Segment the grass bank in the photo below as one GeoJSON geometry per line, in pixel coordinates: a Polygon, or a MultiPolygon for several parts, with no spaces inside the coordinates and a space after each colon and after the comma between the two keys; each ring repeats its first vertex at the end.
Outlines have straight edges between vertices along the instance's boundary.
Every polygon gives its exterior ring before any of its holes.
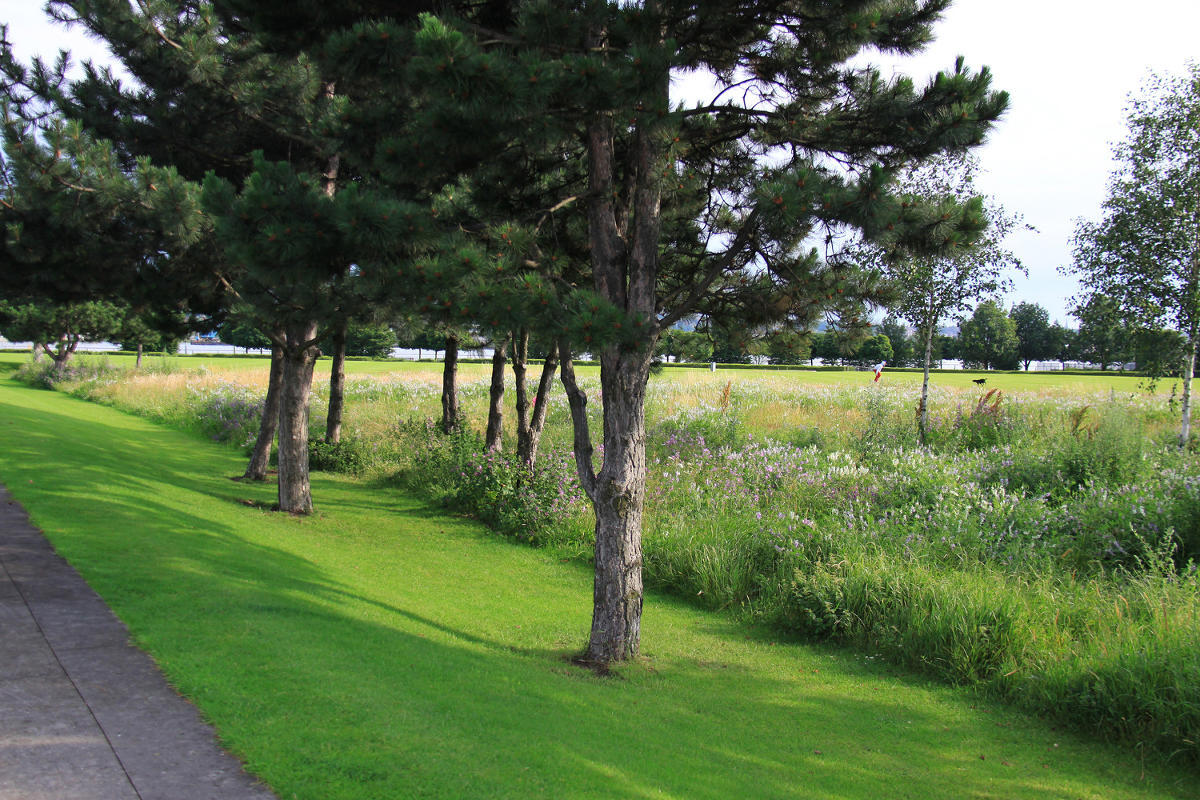
{"type": "Polygon", "coordinates": [[[171,680],[216,724],[225,743],[284,798],[490,797],[1123,798],[1193,797],[1194,775],[1141,764],[1127,753],[1078,739],[1007,709],[895,672],[874,659],[794,645],[663,596],[649,595],[643,631],[646,658],[605,680],[574,668],[564,660],[583,640],[589,609],[589,570],[495,538],[473,523],[449,517],[394,491],[339,476],[315,475],[319,514],[298,520],[264,511],[273,490],[229,481],[243,466],[230,450],[119,412],[0,379],[0,478],[162,665],[171,680]]]}

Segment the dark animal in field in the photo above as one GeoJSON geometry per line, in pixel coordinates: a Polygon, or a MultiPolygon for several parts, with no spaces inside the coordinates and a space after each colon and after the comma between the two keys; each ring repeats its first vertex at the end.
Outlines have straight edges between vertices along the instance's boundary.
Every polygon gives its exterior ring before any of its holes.
{"type": "Polygon", "coordinates": [[[978,385],[984,385],[986,382],[986,378],[982,378],[978,379],[973,379],[973,383],[977,384],[978,385]]]}

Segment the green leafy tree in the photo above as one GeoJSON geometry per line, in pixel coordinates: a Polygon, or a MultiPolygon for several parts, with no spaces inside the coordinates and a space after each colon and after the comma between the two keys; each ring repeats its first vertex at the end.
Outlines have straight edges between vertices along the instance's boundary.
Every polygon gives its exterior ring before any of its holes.
{"type": "Polygon", "coordinates": [[[972,316],[960,322],[960,337],[961,357],[966,365],[984,369],[1014,369],[1017,364],[1017,355],[1019,343],[1014,322],[995,301],[985,301],[977,306],[972,316]]]}
{"type": "Polygon", "coordinates": [[[712,344],[711,353],[708,360],[721,364],[751,364],[751,337],[747,332],[716,324],[709,324],[706,328],[712,344]]]}
{"type": "Polygon", "coordinates": [[[1051,336],[1051,326],[1048,311],[1039,305],[1027,302],[1020,302],[1008,312],[1014,323],[1018,340],[1017,356],[1027,372],[1032,361],[1051,358],[1055,352],[1054,343],[1051,336]]]}
{"type": "MultiPolygon", "coordinates": [[[[389,326],[364,323],[349,323],[345,333],[345,355],[353,357],[361,357],[380,358],[387,357],[397,345],[397,338],[395,333],[389,326]]],[[[328,333],[318,342],[322,352],[328,353],[333,351],[332,333],[328,333]]],[[[444,347],[444,336],[441,343],[444,347]]]]}
{"type": "Polygon", "coordinates": [[[217,329],[220,341],[247,351],[251,349],[268,350],[272,347],[272,341],[251,319],[240,315],[230,315],[217,329]]]}
{"type": "Polygon", "coordinates": [[[1065,368],[1067,360],[1078,360],[1078,332],[1059,323],[1054,323],[1050,329],[1051,358],[1059,361],[1061,366],[1065,368]]]}
{"type": "Polygon", "coordinates": [[[1139,94],[1131,99],[1127,111],[1128,136],[1113,149],[1119,166],[1110,179],[1100,222],[1081,222],[1076,229],[1073,268],[1091,293],[1111,297],[1134,328],[1144,330],[1167,328],[1177,331],[1186,342],[1181,359],[1183,382],[1179,444],[1186,447],[1191,433],[1191,378],[1195,370],[1197,346],[1200,341],[1200,64],[1192,64],[1184,75],[1153,75],[1139,94]]]}
{"type": "Polygon", "coordinates": [[[810,354],[814,357],[821,359],[823,365],[829,366],[839,362],[845,355],[836,331],[828,329],[813,334],[810,354]]]}
{"type": "Polygon", "coordinates": [[[664,332],[660,337],[656,346],[656,353],[679,362],[696,363],[708,361],[712,350],[712,345],[708,338],[703,332],[695,330],[686,330],[679,328],[671,328],[664,332]]]}
{"type": "Polygon", "coordinates": [[[932,359],[938,361],[940,365],[943,360],[950,359],[960,359],[961,355],[961,344],[958,335],[951,335],[939,332],[935,334],[932,340],[932,359]]]}
{"type": "Polygon", "coordinates": [[[445,347],[446,335],[433,326],[421,322],[420,327],[406,327],[397,333],[398,346],[408,349],[418,349],[418,357],[422,357],[423,351],[428,350],[433,351],[434,357],[445,347]]]}
{"type": "Polygon", "coordinates": [[[872,365],[885,361],[891,364],[895,355],[889,338],[884,334],[877,334],[862,342],[855,354],[855,361],[862,366],[872,365]]]}
{"type": "MultiPolygon", "coordinates": [[[[926,42],[945,1],[909,3],[870,2],[812,8],[791,2],[716,5],[679,2],[532,4],[521,8],[508,31],[481,31],[477,40],[431,20],[419,41],[434,102],[467,88],[474,98],[471,136],[421,140],[423,158],[461,158],[464,147],[485,147],[494,135],[506,146],[519,132],[548,124],[574,133],[560,139],[582,142],[587,192],[576,197],[587,224],[591,284],[598,300],[559,320],[561,369],[573,416],[577,472],[597,515],[593,623],[584,661],[601,664],[633,657],[638,651],[642,598],[640,533],[646,480],[644,400],[655,341],[675,321],[719,304],[784,318],[803,330],[826,309],[860,307],[853,301],[875,290],[852,263],[822,261],[800,246],[813,233],[856,228],[880,243],[930,250],[967,242],[984,226],[979,202],[938,207],[902,202],[889,189],[894,170],[911,160],[977,144],[1007,100],[988,91],[988,75],[963,70],[941,75],[923,90],[847,62],[862,49],[911,50],[926,42]],[[596,469],[584,394],[573,376],[572,346],[590,349],[599,356],[604,414],[604,459],[596,469]],[[673,194],[700,185],[708,198],[687,245],[661,256],[673,194]],[[668,98],[672,70],[711,70],[723,94],[691,108],[675,107],[668,98]],[[592,331],[617,329],[601,341],[592,331]]],[[[750,329],[768,320],[744,319],[750,329]]]]}
{"type": "Polygon", "coordinates": [[[1180,374],[1180,366],[1187,352],[1188,342],[1178,331],[1168,329],[1140,329],[1132,335],[1132,356],[1136,361],[1139,369],[1154,377],[1179,375],[1182,379],[1187,377],[1180,374]]]}
{"type": "Polygon", "coordinates": [[[919,363],[916,358],[913,345],[913,338],[903,320],[894,315],[888,315],[881,323],[878,328],[878,333],[886,335],[892,347],[893,355],[889,361],[893,366],[904,367],[914,366],[919,363]]]}
{"type": "Polygon", "coordinates": [[[1131,357],[1135,335],[1126,321],[1124,312],[1114,298],[1101,294],[1093,294],[1077,305],[1072,312],[1080,324],[1074,343],[1073,357],[1098,364],[1103,371],[1115,362],[1124,362],[1131,357]]]}
{"type": "Polygon", "coordinates": [[[799,333],[789,328],[784,327],[771,331],[765,338],[765,347],[768,363],[789,365],[800,364],[810,359],[810,337],[803,333],[799,333]]]}
{"type": "Polygon", "coordinates": [[[346,352],[348,356],[360,357],[383,358],[388,357],[396,345],[396,336],[386,325],[352,324],[348,327],[346,339],[346,352]]]}
{"type": "Polygon", "coordinates": [[[143,352],[147,351],[169,354],[176,353],[187,331],[187,317],[180,313],[164,316],[146,312],[136,313],[131,309],[125,316],[120,328],[114,334],[122,350],[137,352],[136,366],[142,366],[143,352]]]}

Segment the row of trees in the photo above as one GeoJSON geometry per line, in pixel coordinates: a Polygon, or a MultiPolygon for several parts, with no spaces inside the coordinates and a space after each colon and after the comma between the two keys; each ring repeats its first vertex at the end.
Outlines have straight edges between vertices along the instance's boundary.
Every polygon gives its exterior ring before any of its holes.
{"type": "Polygon", "coordinates": [[[922,47],[948,1],[719,4],[656,0],[634,3],[582,2],[284,3],[259,0],[50,0],[51,12],[107,42],[134,82],[94,65],[72,80],[63,64],[22,66],[5,50],[4,282],[0,289],[11,302],[124,300],[137,310],[158,306],[219,321],[232,312],[247,316],[272,344],[277,411],[263,416],[278,427],[280,509],[302,514],[313,508],[307,474],[308,401],[318,344],[328,335],[335,350],[334,383],[349,324],[415,314],[444,331],[448,345],[466,328],[493,340],[500,370],[507,350],[518,373],[517,426],[529,433],[523,370],[531,342],[543,342],[570,398],[577,472],[596,513],[594,614],[584,660],[601,664],[637,655],[641,612],[641,512],[646,483],[644,396],[656,343],[679,320],[694,314],[754,329],[775,319],[801,331],[825,314],[850,327],[864,324],[864,303],[883,299],[887,290],[858,259],[816,252],[806,242],[867,241],[888,257],[919,257],[967,249],[990,221],[978,198],[917,198],[895,182],[912,165],[979,144],[1008,101],[961,62],[923,86],[858,64],[860,51],[911,51],[922,47]],[[585,350],[600,357],[603,455],[593,450],[586,395],[574,378],[573,355],[585,350]],[[696,104],[670,98],[671,74],[700,71],[715,78],[716,92],[696,104]]]}
{"type": "MultiPolygon", "coordinates": [[[[518,443],[531,461],[546,402],[529,403],[525,377],[531,349],[545,354],[538,392],[558,373],[570,401],[577,474],[596,514],[594,612],[584,660],[601,665],[637,655],[641,612],[641,515],[646,483],[644,399],[652,362],[680,320],[698,315],[734,345],[746,331],[777,328],[776,351],[796,352],[801,334],[823,318],[852,337],[866,331],[869,306],[888,305],[916,332],[916,352],[930,365],[938,324],[1002,289],[1004,270],[1021,266],[1001,244],[1021,220],[975,196],[969,154],[1005,109],[1008,98],[960,61],[922,86],[860,64],[859,52],[919,50],[950,0],[719,4],[663,0],[548,3],[515,1],[333,4],[307,0],[49,0],[50,12],[108,43],[132,82],[94,64],[69,78],[66,63],[22,65],[0,47],[5,99],[0,292],[10,307],[121,302],[142,319],[246,320],[273,348],[267,409],[248,475],[278,437],[279,509],[308,514],[308,406],[316,354],[325,346],[334,354],[327,439],[338,438],[342,364],[353,327],[413,317],[445,338],[444,430],[458,423],[454,376],[459,344],[469,332],[493,343],[495,374],[515,371],[518,443]],[[586,350],[601,363],[602,454],[595,451],[586,395],[575,379],[574,355],[586,350]],[[716,83],[712,96],[685,104],[669,96],[672,74],[703,71],[716,83]]],[[[1143,202],[1188,209],[1193,198],[1139,195],[1081,241],[1080,264],[1094,264],[1092,286],[1126,313],[1160,288],[1121,274],[1113,260],[1135,237],[1108,237],[1143,202]]],[[[498,447],[502,382],[495,381],[485,447],[498,447]]],[[[1186,173],[1196,159],[1167,159],[1159,167],[1186,173]]],[[[1172,320],[1195,343],[1195,315],[1172,320]]],[[[1150,167],[1113,188],[1150,181],[1150,167]]],[[[926,368],[919,426],[927,430],[926,368]]]]}
{"type": "MultiPolygon", "coordinates": [[[[1110,298],[1096,297],[1074,312],[1081,325],[1076,329],[1050,322],[1049,311],[1036,303],[1020,302],[1006,312],[996,300],[980,301],[969,316],[960,318],[957,333],[935,332],[932,342],[931,360],[960,359],[968,367],[987,369],[1029,369],[1034,361],[1087,362],[1105,370],[1132,361],[1155,375],[1171,369],[1182,356],[1182,338],[1168,330],[1139,331],[1124,322],[1110,298]]],[[[756,334],[741,332],[739,337],[704,324],[694,330],[670,330],[658,342],[659,355],[678,361],[734,363],[809,364],[820,358],[821,363],[866,366],[885,360],[894,367],[922,367],[924,363],[923,340],[905,322],[892,313],[867,331],[829,329],[802,333],[782,327],[756,334]]]]}
{"type": "MultiPolygon", "coordinates": [[[[1186,342],[1177,332],[1166,330],[1139,330],[1125,322],[1112,298],[1093,296],[1075,312],[1081,324],[1077,330],[1050,321],[1046,308],[1023,301],[1006,312],[993,300],[978,304],[971,316],[961,320],[958,334],[935,333],[932,360],[959,359],[968,367],[991,369],[1029,369],[1032,361],[1089,362],[1103,370],[1135,361],[1139,369],[1159,375],[1169,371],[1184,357],[1186,342]]],[[[681,362],[749,363],[756,360],[771,364],[794,365],[815,363],[867,366],[885,360],[893,367],[922,367],[924,362],[917,338],[906,324],[893,315],[872,327],[865,339],[861,333],[836,330],[799,332],[786,328],[736,338],[727,331],[705,324],[693,330],[674,328],[662,334],[655,350],[658,356],[681,362]]],[[[143,319],[124,306],[102,301],[48,306],[0,304],[0,334],[13,341],[36,341],[35,357],[45,353],[60,364],[68,361],[81,341],[112,340],[129,351],[176,352],[186,319],[143,319]]],[[[432,327],[417,328],[410,323],[396,326],[352,322],[346,326],[344,345],[345,356],[384,358],[397,347],[427,351],[437,359],[446,348],[446,334],[432,327]]],[[[252,321],[234,314],[217,327],[219,341],[247,350],[271,350],[272,342],[252,321]]],[[[480,349],[489,343],[461,334],[459,349],[480,349]]],[[[334,352],[335,344],[328,335],[317,343],[322,352],[334,352]]]]}

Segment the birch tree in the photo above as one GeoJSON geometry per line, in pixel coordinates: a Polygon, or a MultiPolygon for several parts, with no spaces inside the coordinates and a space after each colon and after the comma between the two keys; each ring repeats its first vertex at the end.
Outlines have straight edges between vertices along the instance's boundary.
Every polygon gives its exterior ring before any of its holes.
{"type": "Polygon", "coordinates": [[[1114,147],[1114,158],[1120,164],[1110,177],[1100,221],[1081,221],[1076,229],[1073,267],[1090,294],[1112,297],[1128,323],[1142,331],[1165,328],[1179,332],[1185,343],[1179,367],[1183,382],[1179,447],[1188,445],[1191,425],[1191,391],[1200,331],[1200,65],[1192,64],[1184,75],[1151,75],[1140,93],[1131,99],[1127,108],[1127,137],[1114,147]]]}

